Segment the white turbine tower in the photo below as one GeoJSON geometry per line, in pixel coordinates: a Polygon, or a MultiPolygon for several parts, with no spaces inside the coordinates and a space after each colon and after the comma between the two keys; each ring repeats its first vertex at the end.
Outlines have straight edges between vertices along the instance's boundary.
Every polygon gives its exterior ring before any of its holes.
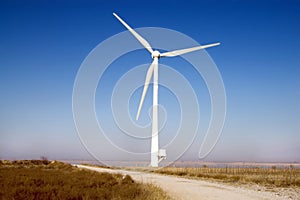
{"type": "Polygon", "coordinates": [[[114,16],[130,31],[133,35],[151,54],[153,61],[149,68],[147,72],[144,86],[143,91],[138,110],[136,117],[136,120],[138,120],[140,113],[149,84],[153,74],[153,98],[152,129],[151,152],[151,161],[150,166],[154,167],[158,167],[158,164],[161,160],[166,158],[166,151],[162,149],[159,150],[158,137],[158,62],[159,58],[164,57],[172,57],[199,50],[219,45],[221,43],[216,43],[202,46],[198,46],[174,51],[161,53],[157,50],[153,50],[149,43],[117,15],[118,14],[113,13],[114,16]]]}

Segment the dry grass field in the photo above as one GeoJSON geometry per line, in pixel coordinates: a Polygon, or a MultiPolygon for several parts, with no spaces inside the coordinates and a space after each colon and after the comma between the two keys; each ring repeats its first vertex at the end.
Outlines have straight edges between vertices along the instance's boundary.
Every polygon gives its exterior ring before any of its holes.
{"type": "Polygon", "coordinates": [[[292,164],[279,167],[270,165],[263,165],[256,166],[252,164],[248,166],[239,166],[221,167],[217,167],[214,165],[209,166],[204,164],[202,167],[164,167],[156,169],[149,167],[108,167],[96,165],[86,164],[88,166],[92,166],[104,168],[108,168],[123,169],[133,171],[139,171],[171,175],[182,177],[209,180],[215,180],[223,182],[232,183],[252,183],[264,186],[281,187],[293,187],[300,188],[300,169],[298,163],[295,168],[292,164]]]}
{"type": "Polygon", "coordinates": [[[243,168],[236,167],[232,168],[223,168],[207,167],[207,166],[196,168],[184,168],[170,167],[162,168],[153,172],[164,174],[180,176],[196,178],[208,179],[212,179],[227,182],[250,183],[254,183],[262,185],[269,185],[279,187],[289,187],[291,186],[296,187],[300,187],[300,169],[294,168],[291,164],[291,166],[284,168],[275,168],[277,167],[263,168],[259,167],[243,168]]]}
{"type": "Polygon", "coordinates": [[[159,188],[151,184],[145,184],[137,183],[129,176],[124,176],[120,174],[99,173],[74,167],[72,165],[63,163],[62,162],[42,160],[27,160],[23,161],[0,161],[0,199],[28,199],[70,199],[74,200],[87,199],[132,199],[136,200],[169,199],[165,193],[159,188]]]}

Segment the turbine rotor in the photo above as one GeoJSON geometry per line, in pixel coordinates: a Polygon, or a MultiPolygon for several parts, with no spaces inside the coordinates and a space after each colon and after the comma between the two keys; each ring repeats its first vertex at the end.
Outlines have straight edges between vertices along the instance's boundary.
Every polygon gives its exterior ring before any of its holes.
{"type": "Polygon", "coordinates": [[[156,50],[154,51],[153,51],[151,55],[153,59],[156,58],[160,58],[160,52],[156,50]]]}

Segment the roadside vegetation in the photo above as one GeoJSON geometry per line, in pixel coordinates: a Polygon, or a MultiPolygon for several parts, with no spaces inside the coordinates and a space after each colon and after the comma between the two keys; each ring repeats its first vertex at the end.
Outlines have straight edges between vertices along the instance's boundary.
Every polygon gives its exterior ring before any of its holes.
{"type": "Polygon", "coordinates": [[[88,166],[98,167],[102,168],[121,169],[135,171],[139,171],[169,175],[179,176],[181,177],[197,179],[216,180],[221,182],[234,183],[253,183],[264,186],[281,187],[295,187],[300,188],[300,167],[297,168],[292,165],[285,167],[278,167],[274,166],[264,167],[251,166],[247,167],[244,166],[240,167],[219,167],[203,165],[202,167],[164,167],[156,169],[149,167],[109,167],[96,165],[86,164],[88,166]]]}
{"type": "Polygon", "coordinates": [[[218,180],[224,182],[252,183],[269,186],[284,187],[289,187],[291,186],[296,187],[300,187],[300,169],[296,169],[292,165],[287,168],[276,168],[275,166],[268,168],[261,168],[257,167],[247,168],[219,168],[209,167],[205,166],[197,168],[187,168],[167,167],[154,171],[152,169],[152,172],[163,174],[180,176],[193,178],[210,179],[218,180]]]}
{"type": "Polygon", "coordinates": [[[130,176],[118,174],[101,173],[78,168],[68,164],[56,161],[49,161],[45,159],[43,160],[34,160],[10,161],[0,160],[0,199],[28,199],[70,199],[74,200],[95,199],[114,199],[112,200],[127,199],[139,200],[170,199],[160,188],[150,184],[143,184],[134,182],[130,176]]]}

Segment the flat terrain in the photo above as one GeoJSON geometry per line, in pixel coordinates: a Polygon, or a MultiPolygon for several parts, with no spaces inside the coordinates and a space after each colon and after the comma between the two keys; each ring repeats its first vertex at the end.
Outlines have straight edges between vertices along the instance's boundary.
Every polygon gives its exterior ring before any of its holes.
{"type": "Polygon", "coordinates": [[[133,181],[131,177],[120,174],[100,173],[85,169],[75,167],[69,164],[55,161],[41,160],[4,161],[0,160],[0,199],[3,200],[10,199],[19,200],[52,199],[75,200],[90,200],[104,199],[117,200],[123,199],[132,200],[153,200],[160,199],[165,200],[169,199],[165,193],[159,187],[149,184],[143,184],[133,181]]]}
{"type": "Polygon", "coordinates": [[[236,185],[217,182],[190,179],[173,176],[163,175],[152,173],[132,171],[120,170],[112,169],[108,169],[96,167],[77,165],[79,168],[83,168],[101,172],[117,173],[129,175],[136,181],[147,183],[152,183],[160,187],[175,199],[200,200],[202,199],[207,200],[241,200],[239,199],[247,200],[251,200],[255,199],[262,200],[271,200],[275,199],[279,200],[288,199],[300,199],[300,192],[299,188],[294,188],[290,187],[284,188],[267,188],[257,185],[236,185]]]}

